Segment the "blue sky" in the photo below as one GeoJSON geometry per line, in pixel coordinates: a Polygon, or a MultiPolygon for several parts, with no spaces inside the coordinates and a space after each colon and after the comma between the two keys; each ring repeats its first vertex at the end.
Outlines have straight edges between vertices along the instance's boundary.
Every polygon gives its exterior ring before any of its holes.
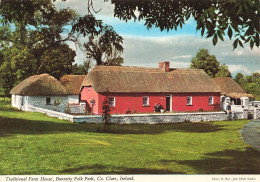
{"type": "MultiPolygon", "coordinates": [[[[118,19],[113,17],[113,5],[109,2],[104,3],[103,0],[94,0],[94,6],[96,10],[102,9],[99,13],[95,15],[98,19],[102,19],[104,23],[113,26],[116,32],[120,34],[124,39],[124,51],[122,55],[124,59],[124,66],[131,66],[157,67],[159,61],[169,61],[171,66],[177,68],[189,68],[191,60],[196,54],[199,49],[203,48],[208,49],[210,54],[215,54],[220,64],[226,64],[234,77],[236,73],[240,72],[246,75],[248,75],[254,72],[260,72],[260,49],[258,48],[250,49],[248,44],[243,48],[238,48],[233,51],[233,46],[232,48],[233,41],[226,38],[224,42],[219,41],[217,45],[213,47],[212,40],[201,37],[200,32],[196,32],[196,23],[191,19],[185,23],[182,29],[161,32],[159,28],[153,28],[148,31],[144,25],[144,21],[139,22],[129,21],[127,23],[118,19]]],[[[87,12],[86,0],[68,0],[64,3],[59,0],[55,3],[58,8],[70,7],[80,14],[83,15],[87,12]]],[[[76,63],[82,63],[85,59],[84,54],[78,50],[77,51],[76,63]]],[[[75,49],[74,45],[70,44],[71,47],[75,49]]]]}

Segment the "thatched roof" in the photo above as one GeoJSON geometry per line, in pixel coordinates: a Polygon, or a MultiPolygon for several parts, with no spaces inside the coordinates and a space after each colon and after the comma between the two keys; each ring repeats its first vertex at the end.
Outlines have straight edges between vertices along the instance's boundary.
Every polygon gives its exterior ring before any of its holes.
{"type": "Polygon", "coordinates": [[[225,95],[231,98],[238,98],[245,97],[254,98],[254,96],[250,94],[247,94],[241,86],[231,78],[229,77],[222,77],[218,78],[213,78],[214,82],[220,87],[222,91],[221,94],[224,95],[225,95]]]}
{"type": "Polygon", "coordinates": [[[253,95],[244,93],[228,93],[225,95],[231,98],[238,99],[242,97],[254,98],[253,99],[255,98],[253,95]]]}
{"type": "Polygon", "coordinates": [[[84,80],[81,86],[93,86],[96,92],[106,92],[107,90],[110,92],[133,93],[150,93],[148,92],[157,93],[162,92],[166,93],[197,92],[221,92],[220,88],[216,85],[212,79],[202,70],[198,69],[170,69],[170,72],[165,72],[159,68],[130,67],[126,66],[95,66],[88,74],[84,80]]]}
{"type": "Polygon", "coordinates": [[[60,78],[60,81],[65,87],[69,92],[69,94],[74,95],[79,95],[81,90],[81,85],[83,81],[86,76],[87,75],[65,75],[60,78]]]}
{"type": "Polygon", "coordinates": [[[66,89],[57,79],[52,76],[51,76],[48,74],[42,74],[40,75],[35,75],[28,78],[24,80],[14,87],[10,92],[10,94],[13,94],[27,96],[53,96],[68,95],[68,91],[66,89]]]}

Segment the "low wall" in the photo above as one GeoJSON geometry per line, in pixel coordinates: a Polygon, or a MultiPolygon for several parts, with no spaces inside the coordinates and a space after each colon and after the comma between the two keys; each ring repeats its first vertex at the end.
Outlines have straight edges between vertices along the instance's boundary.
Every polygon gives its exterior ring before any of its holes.
{"type": "Polygon", "coordinates": [[[28,111],[39,112],[44,113],[51,117],[56,117],[60,119],[68,120],[72,122],[73,122],[73,120],[74,116],[69,114],[64,113],[50,110],[36,107],[30,106],[28,106],[28,111]]]}
{"type": "Polygon", "coordinates": [[[65,108],[65,112],[68,114],[85,114],[86,112],[86,103],[80,103],[78,104],[67,104],[69,105],[65,108]]]}
{"type": "Polygon", "coordinates": [[[260,107],[260,101],[252,101],[252,105],[258,107],[260,107]]]}
{"type": "MultiPolygon", "coordinates": [[[[148,114],[134,114],[116,115],[112,115],[111,120],[112,123],[125,124],[145,124],[168,123],[172,123],[189,122],[212,121],[219,121],[228,120],[228,115],[224,112],[199,112],[195,113],[170,113],[148,114]]],[[[94,115],[76,116],[46,109],[29,106],[29,111],[32,111],[44,113],[52,117],[57,117],[60,119],[68,120],[72,122],[76,122],[97,123],[102,123],[102,115],[94,115]]],[[[246,110],[246,109],[242,112],[237,112],[232,114],[234,119],[248,119],[248,113],[252,113],[253,119],[260,118],[260,108],[255,109],[253,110],[246,110]]]]}

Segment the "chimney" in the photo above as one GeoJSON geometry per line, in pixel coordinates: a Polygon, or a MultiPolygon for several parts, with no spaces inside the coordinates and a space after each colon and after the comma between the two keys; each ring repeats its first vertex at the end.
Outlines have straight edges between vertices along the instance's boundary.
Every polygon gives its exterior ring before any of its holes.
{"type": "Polygon", "coordinates": [[[165,72],[169,72],[170,64],[169,62],[159,62],[159,68],[160,68],[165,72]]]}

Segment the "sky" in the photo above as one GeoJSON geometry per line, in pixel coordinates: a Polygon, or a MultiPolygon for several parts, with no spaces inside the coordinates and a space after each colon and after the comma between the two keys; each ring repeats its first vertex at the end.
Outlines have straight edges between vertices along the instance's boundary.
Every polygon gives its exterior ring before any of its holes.
{"type": "MultiPolygon", "coordinates": [[[[224,42],[219,40],[216,46],[213,46],[211,38],[207,39],[205,37],[201,37],[200,32],[196,32],[196,22],[190,19],[186,22],[182,29],[166,31],[161,32],[159,28],[153,28],[148,30],[144,25],[144,21],[130,21],[126,22],[114,17],[113,12],[114,6],[109,2],[104,2],[104,0],[93,0],[95,10],[100,10],[99,13],[95,14],[96,18],[103,20],[104,24],[112,25],[116,32],[124,38],[123,46],[124,50],[122,57],[124,58],[124,62],[123,66],[157,67],[159,62],[169,61],[172,68],[189,68],[191,60],[201,48],[208,49],[210,54],[215,55],[218,61],[222,64],[226,64],[231,72],[233,77],[239,72],[245,75],[249,75],[255,72],[260,72],[260,49],[255,47],[251,51],[249,45],[244,45],[245,48],[238,47],[234,51],[232,45],[234,41],[226,36],[224,42]]],[[[55,4],[58,9],[69,7],[81,15],[85,15],[87,11],[87,0],[66,0],[66,2],[62,2],[61,0],[57,0],[55,4]]],[[[82,64],[85,59],[84,55],[78,48],[77,50],[76,64],[82,64]]],[[[75,44],[69,43],[71,48],[75,49],[75,44]]],[[[84,41],[88,41],[86,37],[84,41]]]]}

